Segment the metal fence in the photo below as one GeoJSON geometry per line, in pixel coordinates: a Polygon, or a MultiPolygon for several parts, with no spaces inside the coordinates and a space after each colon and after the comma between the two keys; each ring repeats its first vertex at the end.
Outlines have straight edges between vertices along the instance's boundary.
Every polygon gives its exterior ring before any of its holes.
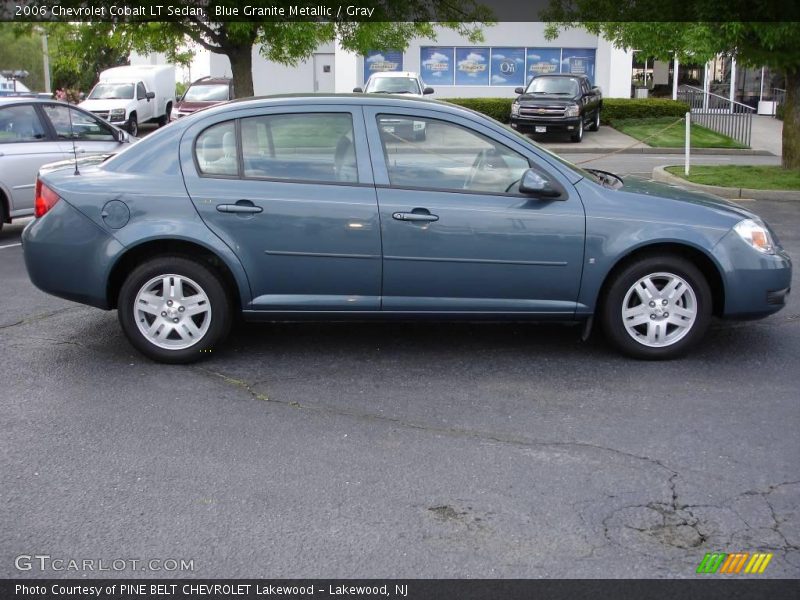
{"type": "Polygon", "coordinates": [[[678,99],[689,103],[692,121],[697,124],[727,136],[749,147],[751,138],[752,120],[755,109],[743,103],[732,101],[728,98],[708,92],[696,87],[684,85],[679,87],[678,94],[678,99]]]}

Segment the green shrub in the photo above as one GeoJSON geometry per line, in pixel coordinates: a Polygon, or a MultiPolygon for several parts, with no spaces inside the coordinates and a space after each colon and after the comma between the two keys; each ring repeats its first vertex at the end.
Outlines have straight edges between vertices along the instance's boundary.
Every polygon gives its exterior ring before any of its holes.
{"type": "MultiPolygon", "coordinates": [[[[637,99],[609,98],[603,100],[603,108],[601,112],[602,124],[612,125],[615,120],[643,118],[672,117],[682,117],[690,109],[686,102],[657,98],[637,99]]],[[[503,123],[509,122],[511,104],[514,98],[449,98],[448,102],[479,112],[503,123]]]]}
{"type": "Polygon", "coordinates": [[[775,118],[782,121],[784,120],[785,108],[785,104],[781,104],[777,106],[775,113],[775,118]]]}
{"type": "Polygon", "coordinates": [[[509,123],[511,104],[514,98],[450,98],[445,101],[470,109],[474,110],[505,124],[509,123]]]}
{"type": "Polygon", "coordinates": [[[617,120],[663,117],[683,117],[689,110],[689,105],[685,102],[668,99],[655,98],[639,99],[609,98],[603,100],[603,108],[601,112],[602,123],[612,125],[617,120]]]}

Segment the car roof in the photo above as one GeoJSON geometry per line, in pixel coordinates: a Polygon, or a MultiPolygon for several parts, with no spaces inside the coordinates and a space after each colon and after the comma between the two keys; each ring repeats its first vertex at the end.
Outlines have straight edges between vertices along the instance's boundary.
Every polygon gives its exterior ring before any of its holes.
{"type": "Polygon", "coordinates": [[[392,77],[415,78],[420,78],[416,72],[408,72],[380,71],[382,72],[377,72],[370,75],[370,78],[381,77],[392,77]]]}
{"type": "Polygon", "coordinates": [[[204,77],[196,80],[191,83],[190,86],[200,85],[223,84],[230,84],[232,80],[231,78],[221,77],[212,77],[204,77]]]}
{"type": "Polygon", "coordinates": [[[21,95],[17,96],[0,96],[0,105],[7,105],[17,103],[54,103],[67,105],[67,103],[53,98],[43,98],[35,96],[30,96],[21,95]]]}

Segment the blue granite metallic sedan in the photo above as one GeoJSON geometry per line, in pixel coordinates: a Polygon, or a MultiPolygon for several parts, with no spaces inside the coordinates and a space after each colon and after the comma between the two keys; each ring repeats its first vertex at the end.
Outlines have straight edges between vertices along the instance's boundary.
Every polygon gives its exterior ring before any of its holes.
{"type": "Polygon", "coordinates": [[[712,317],[759,318],[782,309],[790,289],[791,261],[766,223],[741,206],[679,188],[620,178],[605,172],[577,168],[495,121],[454,105],[422,99],[369,95],[307,95],[238,101],[199,112],[158,131],[99,166],[43,172],[36,184],[36,216],[23,233],[24,256],[31,280],[45,292],[103,309],[116,309],[125,335],[139,351],[158,361],[177,363],[197,360],[223,340],[237,312],[246,320],[365,319],[567,320],[584,322],[586,335],[596,319],[617,349],[636,358],[663,359],[679,356],[702,338],[712,317]],[[425,140],[410,139],[402,130],[418,122],[425,123],[425,140]]]}

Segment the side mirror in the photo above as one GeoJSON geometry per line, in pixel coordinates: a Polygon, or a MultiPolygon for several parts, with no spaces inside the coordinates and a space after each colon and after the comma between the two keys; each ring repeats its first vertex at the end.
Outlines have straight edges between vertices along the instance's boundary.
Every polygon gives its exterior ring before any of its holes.
{"type": "Polygon", "coordinates": [[[425,87],[423,90],[423,95],[429,95],[434,94],[434,89],[431,87],[425,87]]]}
{"type": "Polygon", "coordinates": [[[555,198],[561,195],[561,191],[552,185],[548,180],[533,169],[527,169],[524,173],[520,181],[519,190],[521,193],[539,197],[555,198]]]}
{"type": "Polygon", "coordinates": [[[525,93],[525,91],[523,87],[516,87],[514,91],[515,94],[521,95],[525,93]]]}
{"type": "Polygon", "coordinates": [[[145,96],[148,101],[155,98],[155,92],[150,91],[152,92],[147,92],[145,96]]]}
{"type": "Polygon", "coordinates": [[[353,93],[363,93],[363,89],[360,87],[357,87],[353,88],[353,93]]]}

